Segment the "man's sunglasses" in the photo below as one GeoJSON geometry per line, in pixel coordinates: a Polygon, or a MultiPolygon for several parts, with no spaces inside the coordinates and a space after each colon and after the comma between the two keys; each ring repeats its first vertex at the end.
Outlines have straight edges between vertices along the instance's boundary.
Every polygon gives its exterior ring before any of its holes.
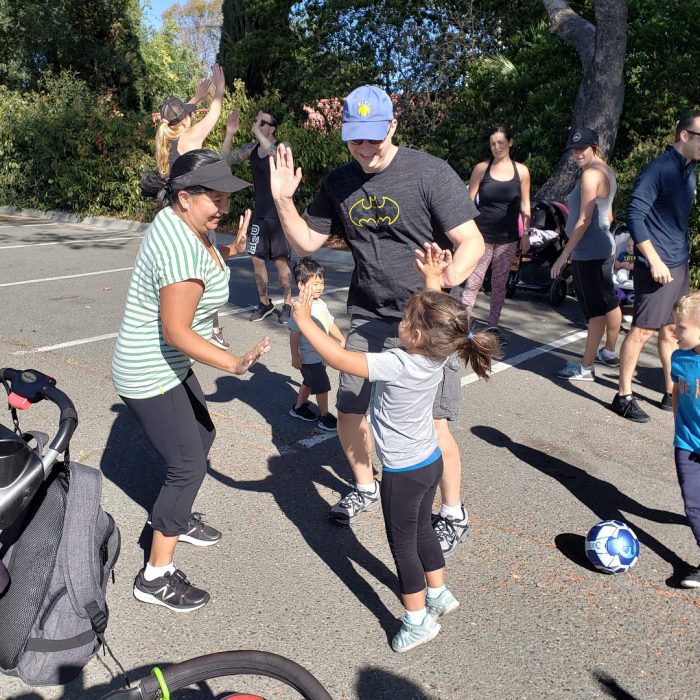
{"type": "Polygon", "coordinates": [[[692,136],[700,136],[700,132],[695,131],[688,129],[684,129],[686,132],[692,136]]]}
{"type": "Polygon", "coordinates": [[[260,125],[265,126],[276,127],[277,125],[276,123],[268,122],[270,121],[260,120],[260,125]]]}
{"type": "Polygon", "coordinates": [[[386,139],[352,139],[348,141],[350,144],[358,146],[363,144],[365,141],[370,144],[375,146],[381,144],[386,139]]]}

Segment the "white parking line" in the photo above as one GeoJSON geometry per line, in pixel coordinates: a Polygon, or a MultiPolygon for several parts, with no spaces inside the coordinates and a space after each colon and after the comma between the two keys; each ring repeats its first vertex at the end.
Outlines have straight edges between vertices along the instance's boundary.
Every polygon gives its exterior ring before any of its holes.
{"type": "Polygon", "coordinates": [[[58,222],[52,221],[50,222],[48,221],[44,223],[24,224],[16,223],[18,224],[0,224],[0,228],[22,228],[38,226],[46,226],[57,225],[63,222],[58,222]]]}
{"type": "Polygon", "coordinates": [[[0,246],[0,250],[6,250],[33,247],[57,245],[76,243],[90,243],[110,241],[125,240],[139,239],[143,238],[142,234],[137,236],[114,237],[106,238],[91,239],[77,238],[73,238],[56,241],[37,243],[27,243],[12,245],[0,246]]]}
{"type": "Polygon", "coordinates": [[[133,267],[126,267],[124,268],[120,268],[83,273],[46,278],[27,280],[5,283],[0,283],[0,287],[8,287],[29,284],[62,280],[67,279],[71,279],[88,276],[92,276],[133,270],[133,267]]]}

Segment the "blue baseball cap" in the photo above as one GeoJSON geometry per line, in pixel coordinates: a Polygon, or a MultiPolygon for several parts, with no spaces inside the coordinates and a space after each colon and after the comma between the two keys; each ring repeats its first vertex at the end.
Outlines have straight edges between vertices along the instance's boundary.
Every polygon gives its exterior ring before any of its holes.
{"type": "Polygon", "coordinates": [[[382,140],[387,136],[389,125],[393,118],[393,106],[388,94],[378,86],[364,85],[352,91],[344,100],[342,118],[342,140],[347,141],[359,139],[382,140]]]}

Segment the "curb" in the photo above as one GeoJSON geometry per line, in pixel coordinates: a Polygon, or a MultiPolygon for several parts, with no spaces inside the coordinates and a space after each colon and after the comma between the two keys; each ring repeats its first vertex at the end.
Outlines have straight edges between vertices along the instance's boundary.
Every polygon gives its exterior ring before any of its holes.
{"type": "Polygon", "coordinates": [[[44,211],[36,209],[20,209],[10,206],[0,206],[0,214],[43,219],[67,223],[71,223],[88,225],[107,230],[122,231],[145,231],[149,225],[148,223],[103,216],[93,216],[82,218],[76,214],[54,210],[44,211]]]}

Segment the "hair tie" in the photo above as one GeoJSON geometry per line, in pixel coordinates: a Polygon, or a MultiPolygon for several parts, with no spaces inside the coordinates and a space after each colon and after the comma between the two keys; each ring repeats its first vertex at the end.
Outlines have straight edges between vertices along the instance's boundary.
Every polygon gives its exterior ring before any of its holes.
{"type": "Polygon", "coordinates": [[[469,330],[466,336],[467,340],[472,340],[473,338],[473,334],[471,330],[469,330]]]}

